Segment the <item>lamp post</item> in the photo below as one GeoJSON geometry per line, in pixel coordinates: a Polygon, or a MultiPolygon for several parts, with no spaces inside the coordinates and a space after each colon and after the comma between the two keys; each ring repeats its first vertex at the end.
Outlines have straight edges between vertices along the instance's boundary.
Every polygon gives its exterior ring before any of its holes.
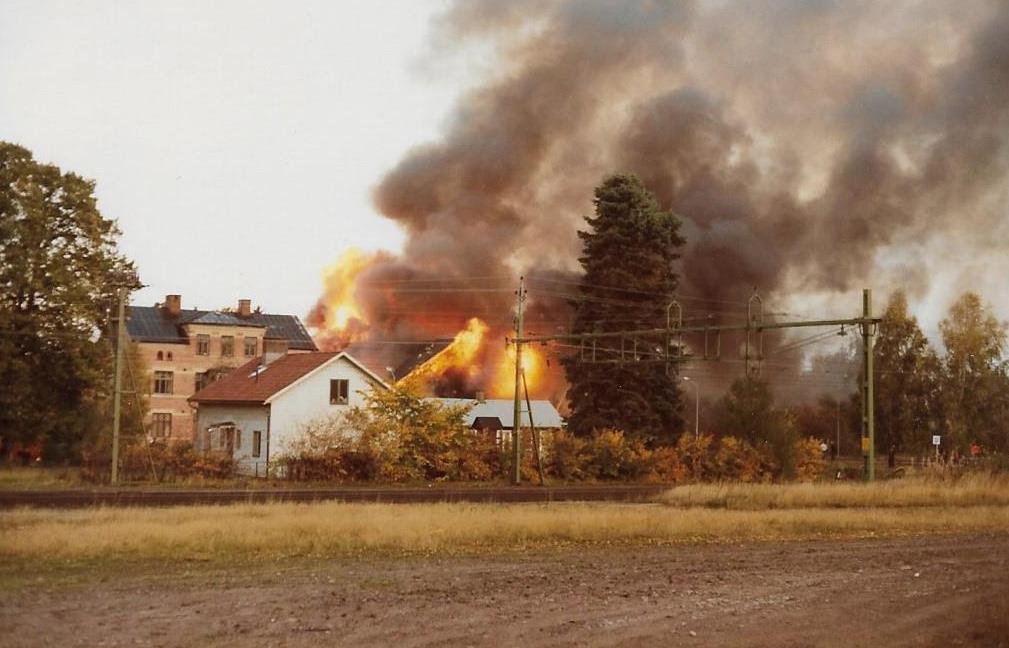
{"type": "Polygon", "coordinates": [[[695,438],[699,438],[699,387],[696,381],[691,381],[688,376],[683,376],[683,381],[689,382],[694,387],[695,393],[695,438]]]}

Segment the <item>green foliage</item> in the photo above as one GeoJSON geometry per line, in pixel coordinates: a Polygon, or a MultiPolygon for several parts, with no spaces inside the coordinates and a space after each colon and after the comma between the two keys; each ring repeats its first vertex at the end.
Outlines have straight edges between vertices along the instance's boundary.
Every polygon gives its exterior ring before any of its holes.
{"type": "MultiPolygon", "coordinates": [[[[665,321],[665,309],[676,289],[679,280],[672,267],[684,242],[679,235],[680,220],[670,212],[661,210],[653,197],[635,176],[617,175],[605,180],[595,191],[595,216],[586,218],[590,230],[577,233],[583,243],[583,254],[580,259],[584,272],[575,306],[574,333],[600,332],[661,326],[665,321]]],[[[571,410],[567,425],[575,435],[588,439],[596,429],[616,428],[650,443],[672,443],[682,426],[679,410],[679,392],[675,371],[668,374],[661,363],[633,365],[591,364],[572,356],[565,360],[571,410]]],[[[597,344],[596,357],[611,358],[619,351],[620,340],[601,339],[597,344]]]]}
{"type": "Polygon", "coordinates": [[[753,446],[764,450],[774,465],[774,471],[787,479],[795,478],[797,467],[795,450],[799,435],[796,417],[792,412],[774,407],[774,402],[768,382],[760,377],[742,377],[733,382],[728,393],[719,403],[719,418],[716,426],[722,435],[735,436],[753,446]]]}
{"type": "Polygon", "coordinates": [[[939,325],[946,352],[942,396],[946,419],[947,447],[965,451],[974,440],[986,448],[1001,451],[1009,451],[1009,368],[1003,358],[1007,340],[1007,325],[995,318],[990,308],[976,293],[967,292],[950,308],[948,316],[939,325]]]}
{"type": "Polygon", "coordinates": [[[364,406],[351,409],[348,413],[309,422],[281,461],[288,466],[289,477],[300,479],[331,479],[351,481],[379,480],[388,482],[484,480],[500,474],[501,452],[487,435],[476,433],[462,425],[467,406],[445,406],[437,401],[423,398],[407,386],[389,391],[373,390],[366,395],[364,406]]]}
{"type": "Polygon", "coordinates": [[[105,339],[116,282],[135,288],[138,284],[133,265],[116,250],[118,231],[113,221],[103,218],[97,208],[93,182],[35,161],[27,149],[0,141],[0,385],[0,429],[7,441],[43,442],[47,459],[76,457],[83,439],[95,436],[105,424],[101,416],[104,401],[109,397],[112,368],[110,346],[105,339]]]}
{"type": "Polygon", "coordinates": [[[930,439],[930,429],[934,429],[939,420],[941,404],[939,396],[940,362],[938,356],[929,345],[914,316],[909,314],[906,296],[902,291],[896,291],[892,297],[883,315],[875,345],[875,412],[877,449],[886,450],[893,444],[899,449],[924,449],[930,439]]]}

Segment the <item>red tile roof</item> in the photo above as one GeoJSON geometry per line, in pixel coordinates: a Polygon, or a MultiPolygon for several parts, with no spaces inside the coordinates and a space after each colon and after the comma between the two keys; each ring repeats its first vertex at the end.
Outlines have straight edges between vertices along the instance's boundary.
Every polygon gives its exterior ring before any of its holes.
{"type": "Polygon", "coordinates": [[[340,354],[335,352],[310,352],[284,355],[267,365],[256,374],[254,370],[261,365],[262,358],[256,358],[240,366],[226,376],[194,394],[188,401],[200,403],[238,403],[261,404],[275,394],[340,354]]]}

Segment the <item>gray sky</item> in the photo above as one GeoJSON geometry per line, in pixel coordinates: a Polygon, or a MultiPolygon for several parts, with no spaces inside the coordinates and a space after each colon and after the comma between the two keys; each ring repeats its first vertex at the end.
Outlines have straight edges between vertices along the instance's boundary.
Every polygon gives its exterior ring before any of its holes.
{"type": "Polygon", "coordinates": [[[423,0],[373,2],[185,1],[158,2],[3,0],[0,4],[0,138],[30,148],[38,159],[96,180],[102,214],[120,222],[122,249],[136,262],[147,288],[135,296],[135,303],[151,304],[171,292],[182,292],[184,307],[218,308],[249,296],[265,310],[303,315],[320,294],[320,273],[346,246],[397,251],[403,238],[395,227],[377,215],[370,201],[370,188],[411,147],[436,136],[467,75],[460,63],[429,55],[438,45],[430,42],[429,21],[445,3],[423,0]]]}

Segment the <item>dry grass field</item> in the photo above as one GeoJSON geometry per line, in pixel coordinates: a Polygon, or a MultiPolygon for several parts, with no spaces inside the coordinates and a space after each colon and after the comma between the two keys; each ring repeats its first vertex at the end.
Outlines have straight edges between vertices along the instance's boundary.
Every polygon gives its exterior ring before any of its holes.
{"type": "Polygon", "coordinates": [[[0,516],[0,623],[17,646],[76,645],[247,646],[336,644],[370,646],[498,645],[512,642],[530,646],[717,645],[721,646],[836,645],[1009,645],[1009,501],[1006,480],[980,477],[941,484],[917,480],[866,485],[701,485],[674,489],[653,503],[435,504],[414,505],[337,503],[9,511],[0,516]]]}
{"type": "Polygon", "coordinates": [[[266,554],[273,557],[411,554],[423,555],[498,552],[586,544],[774,541],[895,536],[918,534],[996,532],[1009,530],[1009,482],[1002,478],[974,477],[947,484],[913,480],[869,484],[703,485],[674,488],[653,504],[427,504],[413,505],[338,503],[50,510],[20,509],[0,516],[0,557],[6,565],[55,564],[67,561],[112,562],[125,560],[229,562],[266,554]]]}
{"type": "Polygon", "coordinates": [[[870,483],[856,482],[824,482],[781,484],[747,484],[735,483],[687,485],[670,490],[659,499],[664,503],[679,508],[696,507],[735,510],[757,510],[823,508],[890,508],[996,506],[1009,506],[1009,475],[980,473],[967,475],[955,480],[924,478],[903,479],[870,483]]]}

